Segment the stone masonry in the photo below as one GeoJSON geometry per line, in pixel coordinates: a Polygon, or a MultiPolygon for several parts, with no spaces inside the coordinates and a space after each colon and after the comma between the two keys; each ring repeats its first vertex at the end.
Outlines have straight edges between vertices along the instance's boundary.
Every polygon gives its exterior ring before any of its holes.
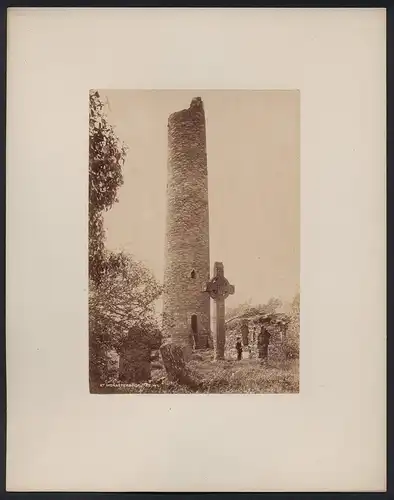
{"type": "Polygon", "coordinates": [[[204,285],[210,277],[208,187],[205,116],[202,99],[198,97],[192,100],[189,108],[170,114],[168,121],[168,166],[167,189],[167,216],[163,305],[163,330],[170,336],[173,343],[186,347],[205,348],[210,347],[210,296],[203,292],[204,285]]]}

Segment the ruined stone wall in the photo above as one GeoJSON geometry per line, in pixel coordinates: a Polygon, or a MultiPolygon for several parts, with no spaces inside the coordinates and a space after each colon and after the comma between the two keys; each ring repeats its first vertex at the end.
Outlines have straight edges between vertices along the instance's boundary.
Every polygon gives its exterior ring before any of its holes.
{"type": "Polygon", "coordinates": [[[163,327],[166,333],[171,335],[173,342],[186,345],[191,339],[191,316],[197,315],[198,336],[197,347],[207,347],[207,336],[210,332],[210,299],[207,293],[202,292],[202,287],[210,279],[208,188],[206,143],[205,114],[201,98],[192,99],[190,108],[171,114],[168,121],[168,161],[166,245],[163,308],[163,327]]]}

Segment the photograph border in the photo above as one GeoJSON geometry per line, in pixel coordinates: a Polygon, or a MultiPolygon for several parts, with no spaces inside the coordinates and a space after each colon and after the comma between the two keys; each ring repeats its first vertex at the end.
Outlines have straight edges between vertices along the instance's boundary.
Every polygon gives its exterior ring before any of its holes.
{"type": "MultiPolygon", "coordinates": [[[[393,452],[393,437],[392,424],[394,419],[393,406],[394,397],[393,390],[393,342],[391,333],[394,310],[393,283],[389,256],[393,244],[392,231],[387,231],[388,274],[387,279],[387,392],[387,461],[388,471],[386,492],[368,493],[357,492],[351,493],[311,493],[290,492],[282,493],[179,493],[95,493],[41,492],[27,493],[7,492],[5,486],[6,420],[6,363],[5,340],[5,304],[2,310],[3,323],[1,349],[2,359],[0,388],[2,407],[1,417],[2,431],[0,441],[2,452],[2,469],[0,490],[4,497],[24,498],[29,495],[33,495],[37,498],[101,498],[104,494],[107,498],[146,497],[151,498],[164,495],[169,498],[176,494],[191,495],[199,499],[208,496],[212,498],[223,497],[225,495],[249,497],[263,494],[271,498],[277,495],[284,499],[309,497],[319,499],[331,497],[340,498],[350,494],[354,497],[367,495],[371,498],[391,498],[393,493],[392,483],[394,475],[393,452]]],[[[77,3],[63,0],[58,2],[27,1],[9,2],[1,9],[1,39],[3,76],[0,89],[3,97],[0,150],[3,159],[2,178],[3,210],[0,227],[4,241],[2,264],[4,283],[2,290],[4,305],[6,300],[5,289],[6,270],[5,261],[6,229],[5,225],[6,203],[6,101],[6,73],[7,41],[6,26],[7,8],[20,7],[167,7],[183,6],[188,7],[256,7],[267,8],[271,7],[292,8],[318,7],[341,8],[345,7],[360,8],[370,8],[389,7],[390,2],[375,1],[331,2],[297,2],[292,5],[287,2],[228,2],[224,5],[210,2],[193,2],[180,5],[176,2],[163,3],[158,1],[132,3],[118,2],[111,3],[90,1],[77,3]]],[[[387,39],[386,43],[387,77],[387,218],[388,227],[392,226],[393,211],[390,207],[390,200],[394,190],[392,175],[394,151],[394,141],[389,141],[394,134],[394,101],[393,94],[394,80],[393,69],[394,13],[391,7],[387,9],[387,39]]]]}

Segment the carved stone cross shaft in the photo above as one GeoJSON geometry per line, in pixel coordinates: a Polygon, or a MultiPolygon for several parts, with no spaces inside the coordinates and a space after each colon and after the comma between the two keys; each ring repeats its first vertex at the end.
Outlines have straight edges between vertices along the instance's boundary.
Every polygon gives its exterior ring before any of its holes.
{"type": "Polygon", "coordinates": [[[234,294],[235,290],[235,286],[231,285],[224,275],[224,267],[222,262],[215,262],[214,267],[214,276],[210,281],[206,283],[205,290],[215,302],[216,306],[216,359],[220,360],[224,359],[225,337],[225,300],[230,294],[234,294]]]}

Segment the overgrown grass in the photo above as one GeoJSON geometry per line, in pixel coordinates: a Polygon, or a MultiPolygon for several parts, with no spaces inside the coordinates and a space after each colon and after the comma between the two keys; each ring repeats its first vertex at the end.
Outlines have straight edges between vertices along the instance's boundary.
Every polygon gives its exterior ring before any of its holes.
{"type": "Polygon", "coordinates": [[[222,361],[214,361],[212,351],[197,352],[188,365],[193,378],[198,384],[198,389],[193,389],[168,381],[164,368],[159,362],[155,362],[151,381],[140,384],[131,384],[127,386],[114,385],[106,388],[103,392],[140,394],[149,393],[159,394],[172,393],[178,394],[201,393],[221,394],[225,393],[242,394],[248,393],[262,394],[298,393],[299,389],[299,361],[295,360],[270,359],[267,364],[261,364],[258,359],[246,359],[239,361],[233,359],[222,361]]]}
{"type": "Polygon", "coordinates": [[[261,364],[258,359],[247,359],[239,361],[230,360],[228,361],[216,361],[211,360],[197,361],[191,361],[189,365],[192,371],[196,374],[197,378],[203,379],[203,392],[212,393],[293,393],[299,391],[299,377],[298,360],[272,360],[265,364],[261,364]]]}

